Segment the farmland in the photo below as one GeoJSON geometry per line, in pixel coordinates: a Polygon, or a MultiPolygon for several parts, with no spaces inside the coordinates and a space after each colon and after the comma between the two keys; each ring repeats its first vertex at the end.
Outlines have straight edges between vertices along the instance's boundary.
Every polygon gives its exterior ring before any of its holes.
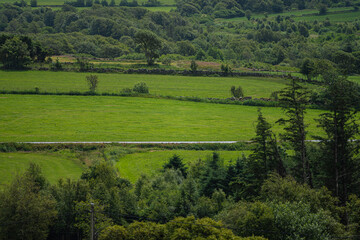
{"type": "MultiPolygon", "coordinates": [[[[149,87],[151,94],[167,96],[194,96],[204,98],[208,97],[223,98],[231,97],[230,90],[231,86],[242,86],[245,95],[255,97],[269,97],[272,92],[277,91],[285,87],[289,80],[273,78],[263,78],[247,77],[237,78],[223,77],[193,77],[173,76],[129,74],[97,74],[99,77],[99,85],[97,92],[118,93],[124,88],[132,88],[136,83],[145,82],[149,87]]],[[[35,71],[18,72],[0,71],[0,90],[33,90],[37,87],[43,92],[62,92],[77,91],[84,92],[88,91],[88,87],[84,77],[90,74],[87,73],[61,72],[62,73],[35,71]]]]}
{"type": "MultiPolygon", "coordinates": [[[[121,176],[128,179],[134,183],[141,175],[145,174],[150,176],[155,174],[168,160],[171,157],[175,154],[181,157],[186,165],[189,166],[190,163],[193,163],[197,160],[201,159],[203,160],[211,156],[214,151],[203,151],[181,150],[161,151],[157,150],[159,151],[143,152],[130,154],[123,156],[119,158],[115,165],[118,169],[121,176]]],[[[243,154],[248,155],[250,151],[218,151],[222,159],[227,163],[232,160],[232,161],[236,161],[237,158],[241,158],[243,154]]]]}
{"type": "MultiPolygon", "coordinates": [[[[13,95],[2,95],[0,99],[0,127],[2,131],[0,141],[125,141],[196,141],[249,140],[254,136],[254,125],[257,118],[257,108],[253,107],[187,102],[169,100],[138,98],[116,97],[45,96],[13,95]]],[[[282,116],[282,111],[278,108],[262,108],[264,115],[272,124],[282,116]]],[[[313,119],[317,117],[321,111],[317,110],[309,110],[307,116],[310,134],[317,134],[321,131],[316,128],[316,124],[313,119]]],[[[275,124],[275,131],[279,132],[280,127],[275,124]]]]}
{"type": "Polygon", "coordinates": [[[2,185],[9,183],[17,174],[21,174],[23,171],[29,167],[29,163],[32,162],[38,164],[42,169],[44,176],[48,179],[50,183],[54,184],[61,178],[65,178],[76,179],[80,177],[83,167],[79,160],[72,154],[68,152],[54,153],[43,153],[45,152],[35,153],[16,152],[12,153],[0,153],[0,188],[2,188],[2,185]]]}

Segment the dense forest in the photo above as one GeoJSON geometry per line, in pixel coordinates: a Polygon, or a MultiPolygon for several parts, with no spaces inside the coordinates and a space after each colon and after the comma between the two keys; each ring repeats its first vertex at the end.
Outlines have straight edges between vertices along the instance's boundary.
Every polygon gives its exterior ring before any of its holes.
{"type": "MultiPolygon", "coordinates": [[[[174,12],[154,12],[138,7],[106,7],[96,4],[89,8],[81,10],[70,5],[63,5],[62,9],[54,11],[50,8],[26,8],[8,4],[0,4],[0,31],[7,34],[25,34],[46,49],[48,55],[75,54],[92,57],[128,59],[145,59],[143,48],[136,35],[137,33],[146,32],[145,36],[160,43],[152,49],[154,60],[160,57],[160,61],[187,59],[226,62],[233,66],[261,67],[276,65],[299,68],[307,61],[314,63],[325,60],[327,64],[336,66],[348,74],[359,72],[360,60],[360,52],[359,39],[360,24],[359,20],[351,22],[339,23],[334,23],[328,20],[308,22],[302,21],[294,21],[291,16],[278,16],[274,18],[260,17],[255,18],[248,15],[249,21],[233,22],[214,21],[213,14],[196,14],[189,17],[184,16],[179,8],[174,12]]],[[[358,7],[354,5],[353,11],[357,11],[358,7]]],[[[205,2],[201,7],[211,3],[205,2]]]]}

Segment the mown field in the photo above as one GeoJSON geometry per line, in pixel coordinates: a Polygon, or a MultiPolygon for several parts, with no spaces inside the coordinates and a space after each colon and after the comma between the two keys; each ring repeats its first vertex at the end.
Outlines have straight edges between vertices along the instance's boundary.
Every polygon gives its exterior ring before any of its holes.
{"type": "Polygon", "coordinates": [[[70,154],[65,152],[53,153],[33,153],[18,152],[14,153],[0,153],[0,189],[5,184],[9,183],[16,175],[21,173],[28,168],[30,162],[36,163],[40,166],[45,177],[53,184],[57,182],[61,178],[68,178],[75,179],[79,178],[83,170],[83,166],[81,165],[80,161],[70,154]]]}
{"type": "MultiPolygon", "coordinates": [[[[255,97],[270,97],[271,93],[279,90],[285,87],[289,80],[277,78],[266,78],[244,77],[240,78],[220,77],[195,77],[152,75],[128,74],[96,74],[99,78],[99,83],[97,92],[119,93],[124,88],[132,88],[136,83],[145,82],[148,86],[151,94],[167,96],[194,96],[204,98],[210,97],[221,98],[226,98],[231,97],[230,89],[233,85],[242,87],[245,95],[255,97]]],[[[88,91],[88,87],[85,76],[89,75],[89,73],[63,72],[33,71],[0,71],[0,90],[34,90],[37,86],[41,92],[60,92],[79,91],[84,92],[88,91]]]]}
{"type": "MultiPolygon", "coordinates": [[[[17,141],[202,141],[249,140],[254,136],[255,124],[257,117],[257,107],[187,102],[172,100],[123,97],[75,96],[9,95],[0,95],[0,128],[2,132],[0,142],[17,141]]],[[[308,110],[306,122],[310,125],[309,130],[311,135],[320,133],[314,120],[322,112],[318,110],[308,110]]],[[[261,109],[269,122],[273,123],[283,116],[281,108],[265,108],[261,109]]],[[[275,125],[274,130],[279,133],[280,127],[275,125]]]]}
{"type": "MultiPolygon", "coordinates": [[[[297,21],[313,21],[315,20],[322,21],[328,18],[332,21],[338,22],[353,21],[359,18],[360,16],[359,12],[355,12],[352,7],[343,7],[339,8],[329,8],[327,15],[318,15],[319,10],[315,9],[309,9],[292,11],[280,13],[267,14],[269,19],[273,19],[279,16],[288,17],[286,16],[293,17],[297,21]]],[[[232,21],[239,22],[248,21],[246,17],[237,17],[239,18],[223,19],[219,21],[223,21],[232,22],[232,21]]],[[[252,14],[252,18],[263,18],[265,14],[252,14]]]]}
{"type": "MultiPolygon", "coordinates": [[[[150,176],[154,174],[161,169],[164,164],[169,161],[169,157],[170,159],[175,153],[182,158],[184,163],[188,166],[190,162],[194,162],[199,159],[205,159],[212,156],[213,151],[205,151],[183,150],[169,150],[165,151],[154,151],[138,153],[129,154],[119,158],[115,165],[119,170],[120,176],[130,180],[133,184],[141,175],[145,174],[150,176]]],[[[221,159],[223,159],[226,165],[229,161],[236,161],[237,158],[241,158],[244,153],[245,156],[249,155],[250,151],[217,151],[220,155],[221,159]]]]}

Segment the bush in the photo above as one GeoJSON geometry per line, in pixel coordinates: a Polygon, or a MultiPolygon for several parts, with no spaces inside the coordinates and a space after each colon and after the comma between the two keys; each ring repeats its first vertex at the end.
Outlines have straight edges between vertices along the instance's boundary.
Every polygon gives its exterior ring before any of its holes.
{"type": "Polygon", "coordinates": [[[147,94],[149,93],[149,89],[147,85],[145,84],[147,83],[141,82],[136,84],[135,84],[133,88],[133,91],[139,93],[143,93],[147,94]]]}
{"type": "Polygon", "coordinates": [[[244,95],[242,87],[240,85],[237,89],[235,86],[232,86],[230,90],[232,95],[237,98],[244,97],[244,95]]]}
{"type": "Polygon", "coordinates": [[[95,92],[96,89],[98,85],[98,76],[96,75],[88,75],[90,76],[86,76],[86,79],[88,83],[89,87],[89,91],[91,92],[95,92]]]}
{"type": "Polygon", "coordinates": [[[193,59],[191,62],[190,68],[192,72],[193,72],[197,71],[198,65],[193,59]]]}

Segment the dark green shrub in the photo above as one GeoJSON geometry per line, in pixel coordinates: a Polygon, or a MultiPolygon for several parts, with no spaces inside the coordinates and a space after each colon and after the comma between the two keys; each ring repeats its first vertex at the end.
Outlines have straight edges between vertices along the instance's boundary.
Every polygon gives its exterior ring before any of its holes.
{"type": "Polygon", "coordinates": [[[135,84],[133,88],[133,91],[139,93],[143,93],[147,94],[149,93],[149,89],[147,85],[145,84],[147,83],[141,82],[136,84],[135,84]]]}

